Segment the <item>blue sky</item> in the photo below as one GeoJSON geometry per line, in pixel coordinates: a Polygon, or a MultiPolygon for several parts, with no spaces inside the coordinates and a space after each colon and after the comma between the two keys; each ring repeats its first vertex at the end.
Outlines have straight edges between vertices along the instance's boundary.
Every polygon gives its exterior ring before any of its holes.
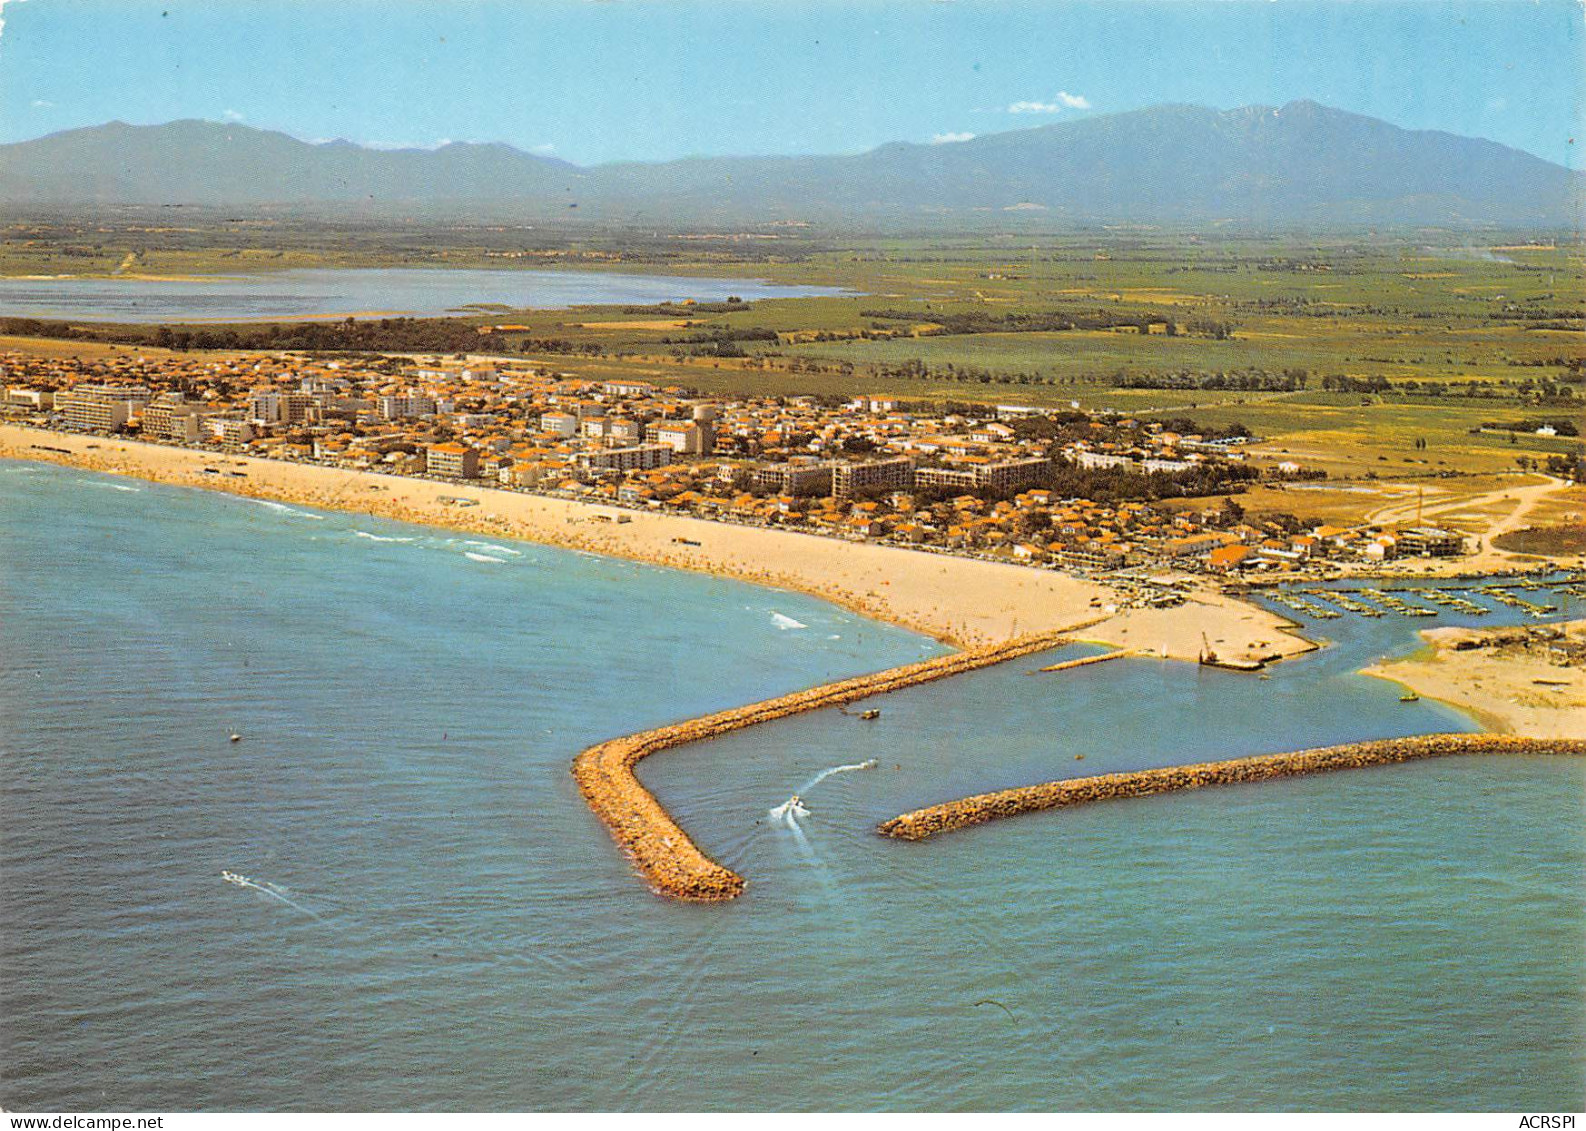
{"type": "Polygon", "coordinates": [[[144,124],[186,117],[239,121],[309,139],[341,138],[387,145],[433,145],[444,140],[498,140],[583,163],[703,154],[855,152],[892,140],[940,141],[1175,101],[1230,108],[1306,98],[1405,125],[1487,137],[1581,168],[1584,18],[1576,0],[1488,0],[1484,3],[1136,2],[1109,4],[780,0],[776,3],[547,0],[531,3],[299,0],[0,0],[0,142],[116,119],[144,124]]]}

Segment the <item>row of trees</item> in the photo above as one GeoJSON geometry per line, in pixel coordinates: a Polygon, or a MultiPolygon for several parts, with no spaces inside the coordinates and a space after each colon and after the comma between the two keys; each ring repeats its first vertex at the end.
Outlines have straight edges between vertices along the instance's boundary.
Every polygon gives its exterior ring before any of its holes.
{"type": "Polygon", "coordinates": [[[1413,380],[1394,382],[1379,374],[1362,377],[1330,374],[1321,377],[1320,386],[1323,391],[1373,395],[1394,394],[1452,399],[1499,399],[1514,398],[1543,401],[1565,401],[1575,399],[1575,390],[1564,382],[1527,379],[1523,381],[1472,379],[1462,382],[1417,381],[1413,380]]]}
{"type": "Polygon", "coordinates": [[[1309,382],[1309,373],[1303,369],[1289,369],[1279,373],[1253,369],[1241,372],[1203,372],[1135,373],[1120,371],[1111,375],[1110,382],[1114,387],[1143,389],[1216,390],[1279,392],[1294,392],[1303,390],[1309,382]]]}

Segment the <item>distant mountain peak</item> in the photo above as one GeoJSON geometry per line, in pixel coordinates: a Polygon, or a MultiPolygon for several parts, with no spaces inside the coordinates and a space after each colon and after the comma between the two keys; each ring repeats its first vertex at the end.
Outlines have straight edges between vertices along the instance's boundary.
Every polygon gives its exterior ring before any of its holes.
{"type": "Polygon", "coordinates": [[[411,202],[442,210],[485,200],[523,212],[566,208],[573,191],[585,215],[665,215],[672,218],[929,217],[933,223],[1015,208],[1067,219],[1178,222],[1230,217],[1259,225],[1334,224],[1489,224],[1570,228],[1581,213],[1582,175],[1497,143],[1437,131],[1409,130],[1302,98],[1277,107],[1254,105],[1225,110],[1179,103],[1069,120],[942,145],[890,142],[860,154],[804,157],[704,157],[655,164],[619,163],[586,169],[497,142],[449,142],[434,148],[381,149],[341,139],[314,143],[249,125],[187,119],[149,126],[116,121],[0,147],[0,200],[12,204],[277,204],[309,206],[368,201],[411,202]]]}

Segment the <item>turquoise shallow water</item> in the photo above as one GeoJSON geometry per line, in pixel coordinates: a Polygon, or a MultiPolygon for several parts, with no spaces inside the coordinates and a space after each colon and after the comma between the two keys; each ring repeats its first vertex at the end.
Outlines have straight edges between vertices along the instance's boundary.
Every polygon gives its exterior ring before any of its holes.
{"type": "Polygon", "coordinates": [[[0,463],[0,1105],[10,1109],[551,1108],[1577,1108],[1586,1094],[1582,808],[1586,767],[1567,758],[1459,759],[1126,802],[1023,818],[915,845],[875,838],[874,822],[920,803],[1057,776],[1472,725],[1436,703],[1399,704],[1396,686],[1349,674],[1369,658],[1410,649],[1419,620],[1346,618],[1316,627],[1339,641],[1265,680],[1134,660],[1033,677],[1034,659],[883,698],[875,724],[822,712],[657,756],[641,774],[706,850],[750,877],[745,898],[716,908],[673,905],[647,893],[581,803],[566,768],[575,751],[597,739],[937,652],[937,644],[802,597],[580,555],[20,463],[0,463]],[[832,775],[806,791],[810,814],[797,832],[766,812],[825,768],[875,757],[879,769],[832,775]],[[223,868],[278,887],[276,895],[224,883],[223,868]]]}

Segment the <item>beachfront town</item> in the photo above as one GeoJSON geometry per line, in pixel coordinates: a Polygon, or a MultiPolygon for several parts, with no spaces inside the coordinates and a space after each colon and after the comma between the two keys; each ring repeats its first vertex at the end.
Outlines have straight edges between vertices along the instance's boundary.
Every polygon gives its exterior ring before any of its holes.
{"type": "Polygon", "coordinates": [[[649,509],[1099,574],[1164,565],[1185,571],[1243,576],[1368,567],[1396,557],[1455,557],[1468,549],[1460,533],[1423,525],[1343,527],[1293,521],[1247,522],[1236,495],[1248,483],[1303,480],[1318,474],[1291,462],[1261,461],[1247,454],[1250,436],[1203,434],[1121,416],[1025,406],[911,406],[887,397],[708,397],[639,380],[583,378],[523,362],[397,358],[327,361],[286,354],[211,360],[129,354],[86,360],[0,354],[4,419],[66,431],[105,434],[228,453],[494,486],[632,509],[649,509]]]}

